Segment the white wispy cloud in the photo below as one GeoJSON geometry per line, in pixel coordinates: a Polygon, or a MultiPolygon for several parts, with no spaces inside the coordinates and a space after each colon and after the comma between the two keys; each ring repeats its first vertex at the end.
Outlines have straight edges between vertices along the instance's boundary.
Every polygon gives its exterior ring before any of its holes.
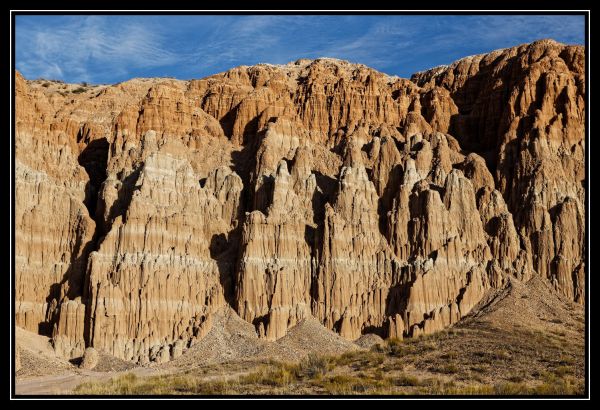
{"type": "Polygon", "coordinates": [[[331,57],[344,59],[368,65],[391,74],[397,74],[399,66],[411,67],[413,71],[403,72],[406,77],[416,70],[417,64],[424,64],[417,69],[427,68],[432,64],[445,64],[466,55],[514,45],[546,37],[558,39],[571,38],[575,41],[583,30],[583,20],[567,19],[558,24],[560,17],[553,16],[362,16],[248,16],[234,20],[218,20],[212,34],[188,56],[188,60],[193,66],[196,62],[204,67],[219,66],[228,68],[238,64],[254,64],[260,56],[260,62],[284,63],[302,57],[331,57]]]}
{"type": "Polygon", "coordinates": [[[252,61],[260,56],[268,54],[273,59],[277,59],[275,55],[279,47],[284,47],[289,40],[288,36],[296,25],[294,17],[264,15],[260,16],[246,16],[242,18],[223,17],[212,21],[210,29],[203,41],[183,56],[186,62],[190,64],[197,64],[203,67],[210,67],[240,61],[252,61]]]}
{"type": "Polygon", "coordinates": [[[21,69],[25,75],[41,76],[51,78],[62,79],[66,76],[83,81],[93,81],[99,73],[110,71],[114,73],[127,73],[131,68],[164,66],[176,63],[180,57],[162,46],[164,41],[159,32],[136,22],[129,22],[115,29],[114,24],[109,25],[104,16],[89,16],[82,19],[74,19],[59,27],[29,25],[18,29],[17,38],[17,50],[21,44],[25,50],[17,62],[17,68],[21,69]]]}
{"type": "Polygon", "coordinates": [[[345,59],[352,61],[374,66],[384,67],[394,63],[397,59],[397,54],[415,45],[415,39],[411,38],[412,33],[410,29],[403,27],[392,21],[384,21],[357,28],[355,36],[338,39],[332,41],[325,47],[314,51],[321,55],[345,59]],[[382,54],[381,50],[389,50],[382,54]]]}
{"type": "Polygon", "coordinates": [[[334,57],[365,64],[387,73],[408,76],[416,71],[451,62],[466,55],[480,53],[548,37],[565,42],[581,42],[583,37],[583,18],[556,16],[366,16],[352,15],[340,16],[249,15],[245,16],[59,16],[36,17],[17,16],[17,67],[28,78],[46,77],[75,81],[118,81],[135,76],[170,75],[182,78],[198,78],[239,65],[262,63],[284,63],[301,58],[334,57]]]}

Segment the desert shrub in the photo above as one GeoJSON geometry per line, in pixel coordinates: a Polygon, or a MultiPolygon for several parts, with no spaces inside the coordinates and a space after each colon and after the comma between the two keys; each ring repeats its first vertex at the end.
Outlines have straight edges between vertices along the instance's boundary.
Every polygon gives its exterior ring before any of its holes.
{"type": "Polygon", "coordinates": [[[505,383],[501,383],[494,386],[494,394],[507,395],[526,395],[532,393],[531,389],[524,383],[507,382],[505,383]]]}
{"type": "Polygon", "coordinates": [[[470,367],[470,370],[477,373],[485,373],[488,371],[488,367],[485,365],[474,365],[470,367]]]}
{"type": "Polygon", "coordinates": [[[351,351],[345,352],[339,356],[335,356],[330,358],[330,362],[334,365],[339,366],[343,366],[348,365],[358,360],[367,353],[359,350],[360,351],[351,351]]]}
{"type": "Polygon", "coordinates": [[[390,356],[399,357],[403,356],[409,353],[413,350],[410,345],[398,339],[389,339],[387,346],[387,352],[390,356]]]}
{"type": "Polygon", "coordinates": [[[137,381],[137,376],[132,373],[127,373],[127,374],[111,379],[105,382],[86,382],[76,387],[75,392],[77,394],[113,395],[128,394],[133,394],[133,387],[137,381]]]}
{"type": "Polygon", "coordinates": [[[572,357],[564,354],[562,354],[559,358],[559,359],[558,363],[562,365],[574,365],[576,362],[575,358],[572,357]]]}
{"type": "Polygon", "coordinates": [[[204,382],[192,376],[184,375],[170,375],[146,377],[138,377],[131,373],[102,382],[90,382],[84,383],[76,387],[75,394],[98,395],[154,395],[177,394],[214,395],[232,394],[239,390],[238,384],[227,380],[223,380],[204,382]]]}
{"type": "Polygon", "coordinates": [[[554,374],[560,377],[563,377],[567,375],[571,375],[574,373],[574,369],[572,367],[568,366],[560,366],[555,369],[554,370],[554,374]]]}
{"type": "Polygon", "coordinates": [[[531,386],[523,382],[516,383],[511,382],[494,385],[494,394],[505,395],[571,395],[582,394],[584,390],[583,383],[574,379],[568,377],[566,378],[559,377],[551,373],[544,373],[543,376],[544,381],[540,384],[533,386],[531,386]]]}
{"type": "Polygon", "coordinates": [[[393,370],[403,371],[405,367],[405,362],[400,360],[392,360],[390,361],[389,361],[384,365],[382,369],[385,371],[395,371],[393,370]]]}
{"type": "Polygon", "coordinates": [[[473,381],[483,384],[485,381],[480,375],[476,374],[470,374],[470,380],[473,381]]]}
{"type": "Polygon", "coordinates": [[[384,357],[382,355],[374,353],[370,353],[363,356],[361,356],[358,365],[361,366],[365,367],[370,366],[370,367],[382,365],[384,361],[384,357]]]}
{"type": "Polygon", "coordinates": [[[87,91],[86,89],[82,87],[79,87],[71,91],[74,94],[79,94],[87,91]]]}
{"type": "Polygon", "coordinates": [[[384,355],[376,349],[369,350],[371,351],[360,350],[351,352],[347,352],[339,356],[331,357],[329,358],[331,365],[329,366],[351,366],[357,369],[382,365],[384,361],[384,355]]]}
{"type": "Polygon", "coordinates": [[[456,351],[450,351],[440,355],[440,359],[453,360],[457,359],[459,355],[458,354],[456,351]]]}
{"type": "Polygon", "coordinates": [[[505,350],[500,350],[495,352],[491,352],[489,355],[490,358],[494,360],[507,360],[511,359],[511,353],[505,350]]]}
{"type": "Polygon", "coordinates": [[[554,377],[548,377],[546,381],[532,389],[532,394],[541,395],[580,395],[584,393],[584,386],[583,381],[576,380],[569,377],[564,378],[554,377]]]}
{"type": "Polygon", "coordinates": [[[493,386],[485,385],[468,385],[470,386],[453,387],[445,389],[436,394],[461,395],[490,395],[494,394],[494,390],[493,386]]]}
{"type": "Polygon", "coordinates": [[[241,376],[238,381],[242,384],[256,384],[270,386],[286,386],[294,382],[298,379],[300,372],[300,366],[296,364],[285,363],[281,362],[272,361],[267,365],[261,366],[258,370],[247,375],[241,376]]]}
{"type": "Polygon", "coordinates": [[[452,363],[448,363],[439,368],[433,370],[441,373],[448,374],[452,374],[456,373],[460,370],[459,369],[456,365],[452,363]]]}
{"type": "Polygon", "coordinates": [[[390,388],[393,383],[387,378],[379,379],[367,377],[356,378],[358,377],[347,375],[337,375],[324,380],[320,385],[328,394],[350,395],[361,394],[390,394],[393,392],[390,388]]]}
{"type": "Polygon", "coordinates": [[[285,386],[291,383],[296,380],[296,376],[294,372],[284,368],[279,368],[277,369],[269,369],[261,372],[257,372],[248,376],[245,380],[244,378],[243,381],[248,382],[254,381],[255,384],[260,384],[270,386],[285,386]]]}
{"type": "Polygon", "coordinates": [[[391,377],[392,382],[397,386],[418,386],[423,385],[423,381],[417,377],[404,374],[401,374],[396,377],[392,378],[391,377]]]}
{"type": "Polygon", "coordinates": [[[438,347],[438,345],[435,340],[429,340],[431,341],[424,342],[421,347],[421,350],[424,351],[432,351],[437,349],[438,347]]]}
{"type": "Polygon", "coordinates": [[[326,374],[329,369],[329,360],[325,357],[311,354],[301,361],[299,367],[299,376],[312,378],[326,374]]]}
{"type": "MultiPolygon", "coordinates": [[[[541,384],[529,385],[523,382],[509,382],[492,385],[479,384],[475,385],[459,386],[452,382],[442,382],[435,378],[423,379],[405,375],[394,378],[379,378],[361,374],[360,377],[349,375],[336,375],[331,377],[311,380],[310,384],[327,394],[353,395],[358,394],[394,394],[416,392],[420,394],[479,395],[581,395],[584,391],[583,382],[569,377],[561,378],[549,373],[541,384]],[[403,390],[402,387],[412,387],[418,390],[403,390]]],[[[257,391],[255,385],[284,388],[278,392],[294,392],[290,385],[297,380],[292,368],[285,366],[278,368],[265,368],[235,380],[202,381],[190,375],[171,375],[144,377],[137,377],[132,373],[100,382],[86,382],[75,388],[75,394],[84,395],[158,395],[173,394],[216,395],[237,394],[257,391]]]]}

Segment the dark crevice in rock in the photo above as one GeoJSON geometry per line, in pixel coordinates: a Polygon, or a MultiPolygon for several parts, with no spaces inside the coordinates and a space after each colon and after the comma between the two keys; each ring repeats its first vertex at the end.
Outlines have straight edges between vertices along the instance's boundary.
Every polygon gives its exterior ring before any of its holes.
{"type": "MultiPolygon", "coordinates": [[[[102,225],[99,228],[102,235],[108,232],[114,221],[118,216],[122,216],[125,223],[125,217],[133,196],[133,193],[141,187],[135,185],[138,179],[143,167],[143,163],[137,166],[135,170],[128,175],[121,181],[121,185],[118,194],[117,200],[113,202],[109,210],[107,219],[104,222],[100,216],[98,223],[102,225]]],[[[97,213],[99,214],[107,204],[101,203],[97,213]]]]}
{"type": "MultiPolygon", "coordinates": [[[[85,195],[84,204],[88,210],[89,215],[95,222],[95,227],[92,239],[84,243],[82,234],[85,230],[84,220],[80,216],[75,230],[78,234],[72,250],[68,268],[60,282],[52,285],[46,300],[49,306],[46,317],[46,321],[39,324],[39,333],[53,337],[61,314],[61,302],[68,300],[73,300],[80,297],[83,304],[87,304],[88,295],[87,288],[89,280],[87,273],[88,258],[91,252],[97,250],[102,230],[102,222],[98,217],[97,207],[98,201],[98,195],[102,185],[106,178],[109,144],[106,137],[90,141],[79,155],[78,161],[88,174],[89,180],[85,188],[85,195]]],[[[84,328],[88,332],[84,332],[84,340],[89,343],[88,316],[86,312],[84,328]]]]}
{"type": "MultiPolygon", "coordinates": [[[[219,120],[219,122],[224,133],[228,138],[231,138],[233,131],[233,127],[236,115],[236,109],[234,108],[219,120]]],[[[203,103],[203,105],[203,110],[205,107],[203,103]]]]}
{"type": "Polygon", "coordinates": [[[379,228],[380,233],[384,236],[389,244],[389,238],[387,234],[387,230],[388,212],[392,210],[393,201],[396,197],[400,188],[404,171],[401,164],[395,164],[389,172],[387,183],[378,202],[379,228]]]}
{"type": "Polygon", "coordinates": [[[223,289],[225,301],[235,310],[235,280],[238,258],[240,251],[241,233],[242,225],[240,224],[226,234],[222,233],[213,235],[209,247],[210,256],[216,262],[219,273],[219,280],[223,289]]]}
{"type": "Polygon", "coordinates": [[[317,171],[313,171],[316,178],[316,182],[320,192],[320,194],[313,199],[314,222],[319,223],[323,221],[324,213],[324,207],[326,202],[333,203],[337,194],[338,180],[334,178],[317,171]]]}
{"type": "Polygon", "coordinates": [[[86,187],[86,198],[84,203],[88,209],[90,215],[94,220],[96,212],[98,195],[101,185],[107,177],[106,171],[108,158],[109,144],[106,138],[102,138],[91,141],[81,153],[78,158],[79,164],[84,167],[89,177],[88,187],[86,187]]]}
{"type": "Polygon", "coordinates": [[[245,212],[249,212],[253,210],[252,205],[254,201],[254,194],[252,189],[254,176],[251,170],[254,170],[256,165],[256,154],[260,141],[265,137],[265,132],[264,130],[257,133],[253,141],[245,145],[239,150],[231,152],[231,158],[232,168],[242,180],[243,188],[240,199],[241,215],[245,212]]]}
{"type": "MultiPolygon", "coordinates": [[[[253,207],[252,205],[250,209],[259,211],[266,215],[269,207],[273,201],[273,195],[275,183],[275,178],[270,175],[264,175],[260,177],[260,185],[254,193],[253,207]]],[[[259,182],[257,180],[257,185],[259,182]]]]}

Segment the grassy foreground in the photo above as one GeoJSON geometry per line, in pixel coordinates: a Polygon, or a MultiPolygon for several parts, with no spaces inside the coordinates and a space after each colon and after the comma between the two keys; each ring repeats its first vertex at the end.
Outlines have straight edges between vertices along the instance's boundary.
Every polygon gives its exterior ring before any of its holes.
{"type": "Polygon", "coordinates": [[[572,347],[561,335],[547,334],[527,334],[518,345],[507,334],[487,347],[483,341],[493,339],[490,329],[457,329],[406,341],[390,340],[369,350],[348,352],[338,356],[310,356],[298,363],[271,361],[236,367],[230,364],[225,372],[216,367],[192,370],[184,373],[156,376],[138,377],[131,373],[119,376],[105,382],[84,383],[76,388],[75,393],[87,395],[243,395],[247,394],[270,395],[293,395],[312,394],[335,395],[576,395],[584,393],[581,360],[572,351],[572,347]]]}

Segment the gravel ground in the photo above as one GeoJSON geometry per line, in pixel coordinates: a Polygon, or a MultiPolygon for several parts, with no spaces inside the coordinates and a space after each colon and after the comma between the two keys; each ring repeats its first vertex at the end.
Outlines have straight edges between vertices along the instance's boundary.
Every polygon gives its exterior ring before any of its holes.
{"type": "Polygon", "coordinates": [[[352,342],[344,339],[334,332],[326,328],[314,318],[308,318],[293,328],[288,331],[287,335],[276,341],[276,344],[288,350],[296,352],[294,359],[298,360],[309,354],[330,355],[339,354],[353,350],[358,350],[358,347],[352,342]]]}
{"type": "Polygon", "coordinates": [[[221,314],[216,314],[211,331],[203,339],[187,350],[183,356],[164,365],[165,368],[193,368],[199,366],[238,360],[246,361],[272,359],[286,361],[298,361],[312,353],[324,355],[329,354],[338,354],[350,350],[357,350],[358,346],[351,342],[345,340],[335,333],[325,328],[314,318],[306,319],[290,330],[286,336],[274,342],[259,339],[253,325],[243,320],[230,308],[221,314]]]}
{"type": "Polygon", "coordinates": [[[33,333],[20,328],[16,328],[16,337],[17,345],[20,350],[21,360],[21,369],[16,372],[16,380],[40,376],[53,375],[71,372],[77,368],[68,361],[64,359],[56,357],[54,350],[50,342],[50,338],[33,333]]]}

